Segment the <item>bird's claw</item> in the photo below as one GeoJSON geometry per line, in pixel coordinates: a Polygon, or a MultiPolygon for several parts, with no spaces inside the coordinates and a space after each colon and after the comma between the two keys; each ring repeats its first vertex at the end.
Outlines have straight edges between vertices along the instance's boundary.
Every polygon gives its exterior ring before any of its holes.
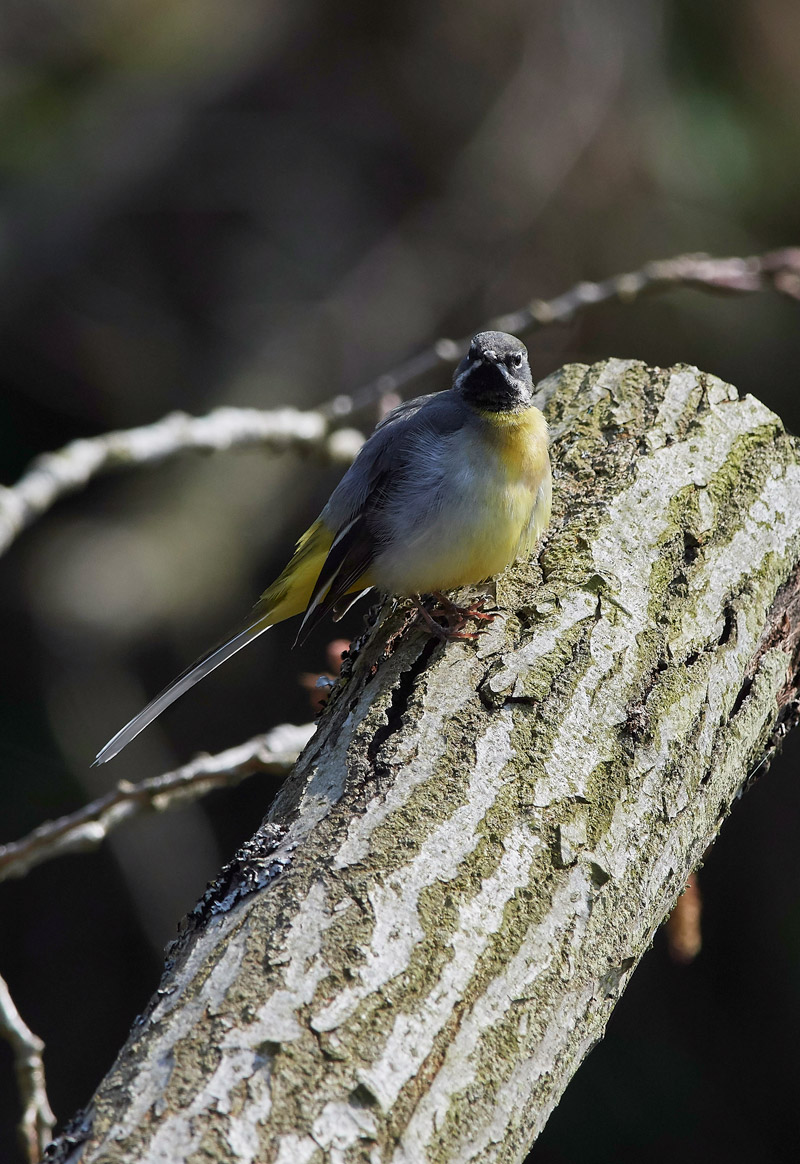
{"type": "Polygon", "coordinates": [[[446,621],[445,625],[437,621],[432,612],[420,601],[417,605],[418,615],[425,624],[429,632],[443,642],[454,640],[475,641],[484,633],[485,629],[469,632],[462,630],[470,619],[478,621],[491,622],[497,617],[497,612],[488,612],[482,609],[482,604],[487,600],[482,598],[479,602],[469,607],[463,607],[454,603],[440,592],[433,592],[436,603],[434,612],[439,613],[446,621]]]}

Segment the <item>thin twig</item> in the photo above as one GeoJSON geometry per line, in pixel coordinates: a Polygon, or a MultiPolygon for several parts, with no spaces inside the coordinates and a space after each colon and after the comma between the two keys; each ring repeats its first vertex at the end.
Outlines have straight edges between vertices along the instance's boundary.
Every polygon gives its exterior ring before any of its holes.
{"type": "Polygon", "coordinates": [[[201,755],[175,771],[134,784],[121,781],[115,789],[73,813],[43,824],[20,840],[0,846],[0,881],[25,875],[32,868],[54,857],[94,848],[102,842],[111,830],[126,820],[146,812],[170,810],[203,796],[213,789],[234,786],[250,775],[261,772],[284,773],[290,769],[315,729],[313,723],[300,726],[285,724],[217,755],[201,755]]]}
{"type": "Polygon", "coordinates": [[[26,1158],[32,1164],[37,1164],[53,1137],[55,1118],[48,1101],[42,1055],[44,1048],[44,1042],[28,1028],[16,1008],[5,980],[0,975],[0,1034],[9,1044],[12,1050],[22,1106],[22,1112],[19,1124],[19,1132],[26,1158]]]}
{"type": "MultiPolygon", "coordinates": [[[[553,325],[570,323],[577,314],[612,300],[628,303],[645,294],[682,287],[688,287],[708,292],[736,294],[773,290],[795,299],[800,299],[800,247],[788,247],[751,257],[714,258],[706,254],[689,254],[652,262],[635,272],[614,276],[600,282],[582,282],[551,300],[536,299],[518,310],[492,319],[485,326],[487,330],[501,330],[524,336],[553,325]]],[[[325,415],[338,418],[359,410],[391,393],[397,393],[436,369],[455,365],[468,349],[471,336],[456,340],[441,338],[430,347],[366,384],[350,395],[339,395],[319,409],[325,415]]]]}
{"type": "Polygon", "coordinates": [[[331,463],[350,464],[364,438],[350,429],[331,432],[331,420],[318,411],[304,412],[290,408],[269,411],[250,408],[222,407],[196,419],[178,411],[150,425],[73,441],[58,451],[37,456],[20,480],[12,487],[0,487],[0,553],[4,552],[16,537],[62,497],[83,488],[93,477],[125,468],[159,463],[188,450],[207,452],[258,447],[278,452],[289,450],[315,451],[331,463]]]}

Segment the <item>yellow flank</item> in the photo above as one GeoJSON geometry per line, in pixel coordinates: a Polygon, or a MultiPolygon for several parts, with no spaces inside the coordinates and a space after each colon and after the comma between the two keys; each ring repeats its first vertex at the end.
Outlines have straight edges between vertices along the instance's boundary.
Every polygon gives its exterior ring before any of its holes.
{"type": "Polygon", "coordinates": [[[269,626],[305,611],[317,580],[333,541],[334,534],[318,519],[300,538],[293,556],[280,575],[261,596],[256,609],[263,617],[263,626],[269,626]]]}
{"type": "MultiPolygon", "coordinates": [[[[257,623],[262,629],[305,612],[335,536],[319,518],[300,538],[294,554],[280,575],[261,596],[256,607],[256,614],[261,616],[257,623]]],[[[357,580],[346,593],[352,593],[367,588],[372,584],[366,575],[357,580]]]]}

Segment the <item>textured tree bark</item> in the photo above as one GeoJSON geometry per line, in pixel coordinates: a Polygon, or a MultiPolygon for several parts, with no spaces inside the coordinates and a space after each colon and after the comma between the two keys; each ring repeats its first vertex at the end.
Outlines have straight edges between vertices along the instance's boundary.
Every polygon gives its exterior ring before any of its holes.
{"type": "Polygon", "coordinates": [[[264,825],[191,915],[170,956],[160,988],[92,1100],[59,1141],[56,1156],[73,1161],[234,1161],[241,1164],[521,1161],[580,1063],[602,1032],[619,994],[745,784],[795,718],[800,542],[800,457],[777,417],[756,400],[692,368],[650,369],[634,361],[565,367],[541,387],[553,433],[556,503],[553,526],[538,563],[518,564],[492,584],[502,613],[477,643],[438,644],[393,610],[363,644],[264,825]]]}

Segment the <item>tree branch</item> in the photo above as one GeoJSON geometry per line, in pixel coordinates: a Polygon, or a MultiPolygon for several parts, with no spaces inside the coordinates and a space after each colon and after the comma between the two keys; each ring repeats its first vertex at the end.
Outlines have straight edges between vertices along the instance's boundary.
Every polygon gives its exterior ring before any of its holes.
{"type": "Polygon", "coordinates": [[[23,1109],[19,1124],[20,1138],[28,1161],[32,1164],[37,1164],[51,1140],[55,1123],[55,1118],[48,1101],[42,1055],[45,1044],[26,1025],[19,1014],[4,979],[0,975],[0,1034],[11,1046],[23,1109]]]}
{"type": "Polygon", "coordinates": [[[90,1104],[57,1142],[53,1159],[73,1164],[196,1159],[272,1164],[464,1164],[521,1161],[586,1053],[600,1036],[619,995],[752,772],[797,718],[800,659],[800,458],[796,444],[766,407],[693,368],[649,369],[635,361],[610,360],[593,367],[567,367],[544,384],[556,476],[554,523],[538,564],[519,563],[492,583],[501,613],[478,643],[437,643],[393,613],[367,638],[331,695],[317,730],[262,826],[189,918],[168,960],[161,986],[90,1104]]]}
{"type": "MultiPolygon", "coordinates": [[[[62,497],[81,489],[94,477],[124,468],[159,463],[186,451],[218,451],[258,446],[274,451],[313,450],[336,464],[349,465],[364,438],[351,430],[331,430],[342,417],[408,388],[439,367],[453,367],[467,349],[469,337],[458,341],[443,338],[350,395],[339,395],[316,410],[304,412],[288,408],[271,411],[225,407],[197,419],[176,412],[151,425],[72,442],[59,451],[38,456],[23,477],[13,487],[0,487],[0,555],[7,549],[16,537],[62,497]]],[[[791,247],[748,258],[712,258],[702,253],[653,262],[636,272],[619,275],[598,283],[582,282],[551,301],[535,300],[523,308],[489,321],[486,326],[523,335],[556,324],[570,322],[577,314],[613,299],[626,304],[645,294],[684,286],[711,292],[746,293],[770,289],[796,299],[800,298],[800,249],[791,247]]]]}
{"type": "Polygon", "coordinates": [[[111,830],[130,818],[148,812],[162,812],[177,808],[218,788],[233,787],[252,774],[267,772],[285,773],[290,769],[315,730],[314,723],[300,726],[285,724],[216,755],[201,755],[175,771],[134,784],[122,781],[112,791],[74,812],[39,826],[21,840],[0,845],[0,881],[25,875],[33,868],[52,858],[97,847],[111,830]]]}
{"type": "Polygon", "coordinates": [[[129,467],[157,464],[190,450],[206,452],[257,447],[279,452],[291,449],[316,452],[333,463],[349,465],[364,439],[351,429],[332,431],[330,421],[319,411],[303,412],[289,408],[267,411],[249,408],[223,407],[196,419],[178,411],[150,425],[74,441],[58,451],[36,457],[25,474],[13,487],[0,487],[0,554],[4,552],[16,537],[61,498],[84,487],[94,477],[129,467]]]}
{"type": "MultiPolygon", "coordinates": [[[[736,294],[772,290],[794,299],[800,299],[800,247],[787,247],[758,256],[715,258],[704,253],[688,254],[649,263],[638,271],[617,275],[599,282],[583,281],[551,300],[535,299],[518,310],[495,317],[484,325],[485,330],[504,330],[524,337],[555,324],[567,324],[584,311],[614,300],[626,305],[646,294],[687,287],[706,292],[736,294]]],[[[320,409],[326,416],[341,417],[365,407],[386,395],[401,392],[439,367],[453,367],[467,351],[471,335],[458,340],[441,338],[427,349],[366,384],[351,395],[339,395],[320,409]]]]}

